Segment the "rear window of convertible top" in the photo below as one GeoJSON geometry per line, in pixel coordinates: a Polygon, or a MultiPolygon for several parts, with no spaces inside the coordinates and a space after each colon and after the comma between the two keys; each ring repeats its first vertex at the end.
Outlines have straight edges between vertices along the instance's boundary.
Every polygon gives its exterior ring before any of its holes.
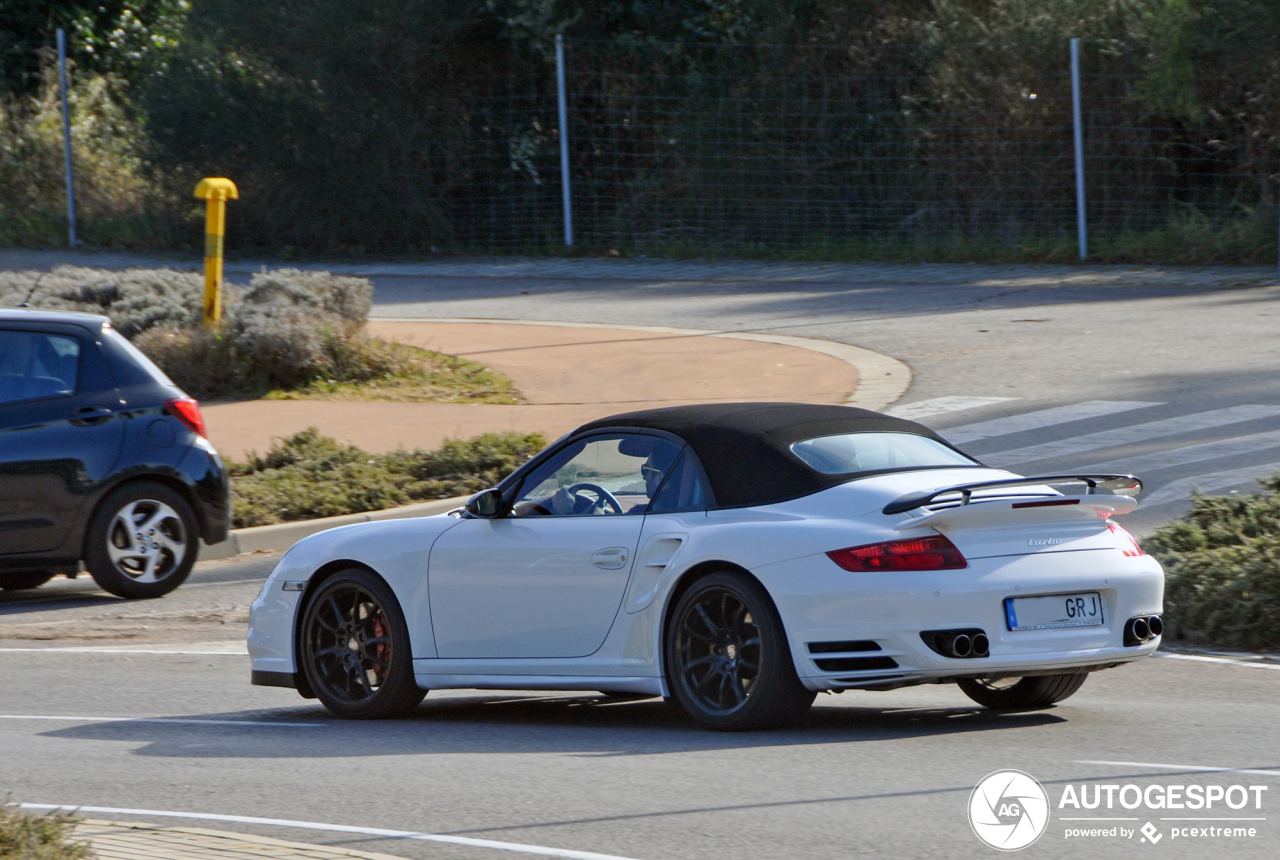
{"type": "Polygon", "coordinates": [[[905,468],[919,468],[980,465],[973,460],[930,438],[908,433],[871,432],[840,434],[816,437],[791,444],[792,452],[815,471],[831,475],[905,468]]]}

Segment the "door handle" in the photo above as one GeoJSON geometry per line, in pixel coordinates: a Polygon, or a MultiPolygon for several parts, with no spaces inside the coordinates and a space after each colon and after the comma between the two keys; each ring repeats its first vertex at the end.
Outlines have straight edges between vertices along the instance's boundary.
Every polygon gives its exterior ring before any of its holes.
{"type": "Polygon", "coordinates": [[[80,424],[89,424],[102,421],[110,417],[114,414],[112,409],[108,407],[98,406],[91,406],[78,409],[72,419],[73,423],[80,424]]]}
{"type": "Polygon", "coordinates": [[[628,559],[628,549],[620,547],[613,547],[599,550],[592,554],[591,559],[592,564],[602,569],[612,570],[621,569],[626,563],[628,559]]]}

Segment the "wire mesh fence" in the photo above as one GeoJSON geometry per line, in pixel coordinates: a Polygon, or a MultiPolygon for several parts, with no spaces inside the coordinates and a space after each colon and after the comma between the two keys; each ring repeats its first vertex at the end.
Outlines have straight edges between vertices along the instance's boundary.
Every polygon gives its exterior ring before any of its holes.
{"type": "MultiPolygon", "coordinates": [[[[1066,44],[791,46],[605,43],[564,39],[569,175],[577,246],[651,252],[831,249],[966,242],[1011,245],[1076,242],[1076,209],[1070,56],[1066,44]]],[[[243,198],[231,229],[262,245],[509,251],[551,250],[564,244],[555,54],[548,46],[512,44],[478,58],[458,51],[396,60],[396,77],[362,88],[329,87],[294,102],[274,101],[271,122],[256,126],[239,117],[224,120],[239,132],[212,157],[172,134],[166,144],[195,171],[224,171],[240,184],[243,198]]],[[[1176,221],[1212,226],[1249,220],[1274,222],[1280,154],[1241,127],[1153,84],[1143,45],[1084,42],[1081,53],[1081,94],[1087,219],[1091,238],[1157,231],[1176,221]]],[[[220,131],[192,125],[190,136],[219,141],[220,131]]]]}
{"type": "MultiPolygon", "coordinates": [[[[1058,64],[1009,71],[1009,48],[974,47],[962,68],[990,70],[966,79],[946,79],[947,63],[921,47],[882,47],[872,52],[817,48],[717,48],[690,70],[661,69],[641,52],[629,58],[581,44],[570,50],[571,171],[579,234],[589,243],[642,247],[675,240],[697,245],[792,248],[864,240],[942,240],[955,236],[1004,242],[1074,238],[1076,212],[1070,77],[1066,45],[1059,45],[1058,64]]],[[[1094,233],[1158,230],[1174,218],[1232,219],[1273,201],[1266,177],[1276,164],[1248,164],[1237,147],[1204,128],[1157,114],[1129,55],[1086,50],[1081,88],[1087,216],[1094,233]]]]}
{"type": "MultiPolygon", "coordinates": [[[[1077,213],[1068,45],[1043,46],[1010,69],[1017,46],[969,46],[963,65],[932,54],[927,46],[882,46],[858,49],[770,46],[644,45],[628,50],[609,44],[566,40],[566,88],[574,230],[580,245],[638,250],[838,247],[859,242],[939,243],[957,239],[1012,244],[1039,241],[1075,241],[1077,213]],[[969,77],[947,77],[961,67],[969,77]]],[[[1253,217],[1273,207],[1277,153],[1255,152],[1188,110],[1168,111],[1140,72],[1141,46],[1084,45],[1081,90],[1087,219],[1094,237],[1159,230],[1178,220],[1214,225],[1253,217]]],[[[525,248],[559,244],[561,211],[554,71],[545,60],[541,76],[522,74],[523,92],[503,91],[489,80],[485,98],[472,98],[460,116],[474,145],[457,155],[460,182],[445,200],[445,214],[457,243],[466,248],[525,248]]]]}

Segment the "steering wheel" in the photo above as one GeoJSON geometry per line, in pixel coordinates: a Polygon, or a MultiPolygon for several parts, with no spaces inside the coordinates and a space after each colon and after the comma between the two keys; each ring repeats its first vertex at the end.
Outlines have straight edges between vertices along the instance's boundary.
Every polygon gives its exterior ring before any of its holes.
{"type": "Polygon", "coordinates": [[[602,513],[606,502],[616,514],[623,514],[623,509],[617,499],[607,490],[594,483],[580,482],[571,485],[566,488],[567,492],[576,497],[579,490],[587,490],[593,493],[598,497],[596,501],[592,503],[591,507],[602,513]]]}

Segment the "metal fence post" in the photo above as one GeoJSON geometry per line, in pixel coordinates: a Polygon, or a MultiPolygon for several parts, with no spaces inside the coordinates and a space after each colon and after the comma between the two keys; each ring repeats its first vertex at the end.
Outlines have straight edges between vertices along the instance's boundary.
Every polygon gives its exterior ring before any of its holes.
{"type": "Polygon", "coordinates": [[[66,191],[68,210],[68,222],[69,244],[72,248],[77,247],[75,204],[72,159],[71,138],[67,90],[66,51],[65,32],[60,27],[57,31],[57,46],[59,65],[64,146],[66,191]]]}
{"type": "Polygon", "coordinates": [[[573,244],[573,233],[569,165],[568,129],[563,34],[556,34],[556,66],[558,102],[561,177],[564,232],[564,243],[570,248],[573,244]]]}
{"type": "Polygon", "coordinates": [[[1070,43],[1070,53],[1073,113],[1074,150],[1076,189],[1077,223],[1079,257],[1082,261],[1086,259],[1088,254],[1083,146],[1083,132],[1081,116],[1081,103],[1079,61],[1079,38],[1071,38],[1070,43]]]}

